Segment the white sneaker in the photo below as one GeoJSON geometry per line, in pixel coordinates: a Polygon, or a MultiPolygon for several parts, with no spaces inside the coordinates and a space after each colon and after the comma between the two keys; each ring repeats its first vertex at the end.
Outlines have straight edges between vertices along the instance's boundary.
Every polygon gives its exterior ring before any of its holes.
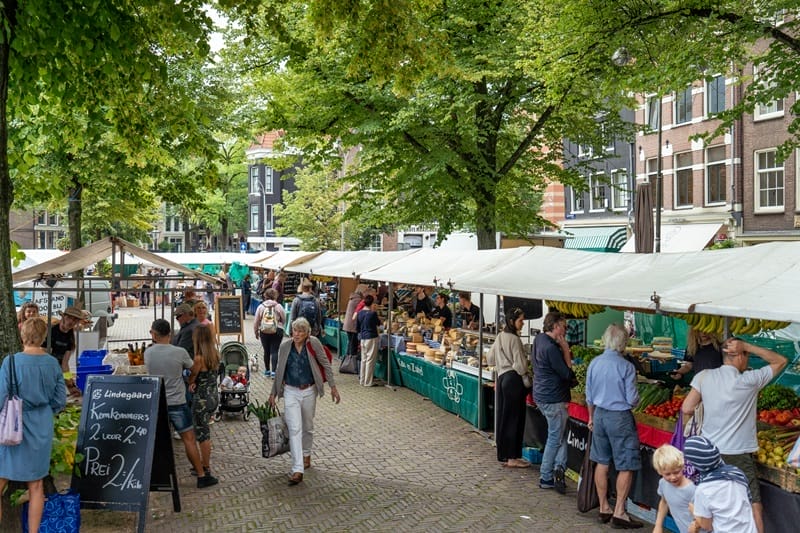
{"type": "Polygon", "coordinates": [[[173,431],[172,435],[174,440],[178,440],[178,441],[182,440],[180,434],[176,431],[173,430],[173,431]]]}

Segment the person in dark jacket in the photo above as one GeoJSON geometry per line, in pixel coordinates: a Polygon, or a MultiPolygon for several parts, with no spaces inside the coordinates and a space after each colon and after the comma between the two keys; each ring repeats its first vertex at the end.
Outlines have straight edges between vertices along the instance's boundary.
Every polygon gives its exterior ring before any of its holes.
{"type": "Polygon", "coordinates": [[[356,323],[359,334],[362,355],[359,378],[360,386],[373,387],[373,379],[374,369],[377,357],[379,339],[378,328],[380,320],[375,309],[376,305],[372,294],[368,294],[363,298],[364,306],[357,314],[356,323]]]}
{"type": "Polygon", "coordinates": [[[544,489],[554,488],[561,494],[566,493],[565,475],[567,455],[566,426],[568,419],[567,405],[570,400],[570,378],[572,362],[570,349],[565,337],[567,321],[560,312],[550,312],[545,317],[543,323],[543,333],[535,336],[532,363],[534,376],[533,397],[539,409],[546,419],[548,426],[548,434],[541,466],[539,486],[544,489]]]}

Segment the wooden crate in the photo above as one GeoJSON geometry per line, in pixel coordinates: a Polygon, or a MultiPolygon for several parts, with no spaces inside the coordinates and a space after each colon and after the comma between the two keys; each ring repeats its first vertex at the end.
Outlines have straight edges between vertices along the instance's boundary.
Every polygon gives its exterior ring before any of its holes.
{"type": "Polygon", "coordinates": [[[574,403],[585,406],[587,405],[586,402],[584,393],[580,393],[573,390],[570,391],[571,397],[571,402],[574,403]]]}
{"type": "Polygon", "coordinates": [[[787,467],[785,468],[777,468],[771,467],[762,463],[756,462],[756,469],[760,479],[770,482],[778,486],[787,492],[800,493],[800,476],[798,476],[795,469],[787,467]]]}
{"type": "Polygon", "coordinates": [[[637,422],[663,431],[674,432],[676,422],[644,413],[634,413],[634,416],[637,422]]]}

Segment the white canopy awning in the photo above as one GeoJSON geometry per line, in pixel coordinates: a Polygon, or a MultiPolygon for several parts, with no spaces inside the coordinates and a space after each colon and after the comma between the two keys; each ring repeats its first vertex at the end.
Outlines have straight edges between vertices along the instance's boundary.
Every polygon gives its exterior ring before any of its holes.
{"type": "Polygon", "coordinates": [[[320,251],[313,252],[299,251],[279,251],[261,261],[250,263],[251,266],[275,270],[282,270],[287,267],[299,264],[323,253],[320,251]]]}
{"type": "Polygon", "coordinates": [[[368,272],[383,266],[399,261],[408,261],[410,256],[414,254],[419,250],[382,252],[370,251],[328,251],[301,263],[288,267],[290,271],[323,276],[341,277],[352,278],[365,276],[368,272]]]}
{"type": "Polygon", "coordinates": [[[172,269],[193,278],[198,278],[213,283],[217,282],[216,278],[201,273],[163,258],[152,252],[148,251],[118,237],[107,237],[98,241],[60,256],[15,272],[12,277],[14,284],[21,282],[54,275],[60,275],[83,269],[102,260],[107,259],[117,253],[128,253],[160,267],[172,269]]]}
{"type": "Polygon", "coordinates": [[[157,252],[156,255],[173,262],[185,265],[228,264],[238,263],[248,265],[255,262],[262,261],[276,252],[269,252],[249,253],[225,252],[157,252]]]}
{"type": "MultiPolygon", "coordinates": [[[[667,253],[700,251],[706,248],[722,230],[722,223],[696,223],[694,224],[663,224],[661,230],[661,253],[667,253]]],[[[619,251],[635,253],[635,235],[632,236],[619,251]]]]}

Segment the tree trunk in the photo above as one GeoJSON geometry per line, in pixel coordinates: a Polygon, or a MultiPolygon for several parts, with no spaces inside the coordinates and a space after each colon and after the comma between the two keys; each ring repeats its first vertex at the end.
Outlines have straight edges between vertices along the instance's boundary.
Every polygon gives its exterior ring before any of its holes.
{"type": "MultiPolygon", "coordinates": [[[[70,251],[76,250],[82,247],[81,231],[82,219],[82,196],[83,186],[79,183],[77,175],[73,175],[72,186],[68,192],[68,197],[67,216],[70,247],[70,251]]],[[[72,276],[77,279],[83,277],[83,269],[72,272],[72,276]]],[[[81,292],[79,299],[84,300],[81,292]]]]}
{"type": "MultiPolygon", "coordinates": [[[[9,75],[9,60],[16,21],[17,1],[11,0],[0,4],[2,24],[0,31],[0,237],[0,282],[7,297],[0,298],[0,363],[6,354],[18,352],[21,348],[12,288],[10,225],[9,222],[11,206],[14,198],[13,183],[10,177],[8,163],[8,118],[7,114],[9,75]]],[[[21,531],[21,508],[10,506],[10,496],[18,484],[10,482],[4,494],[0,496],[0,504],[3,510],[3,517],[0,531],[16,532],[21,531]]]]}
{"type": "Polygon", "coordinates": [[[476,225],[476,232],[478,240],[478,250],[494,249],[497,248],[496,237],[496,198],[494,192],[484,187],[480,187],[477,192],[475,199],[476,205],[476,211],[475,215],[476,225]]]}
{"type": "Polygon", "coordinates": [[[185,252],[196,251],[193,248],[193,244],[191,241],[192,233],[188,216],[184,216],[182,220],[183,227],[184,231],[184,246],[182,251],[185,252]]]}
{"type": "MultiPolygon", "coordinates": [[[[223,243],[225,247],[228,241],[228,228],[229,222],[226,216],[220,221],[221,225],[221,230],[220,235],[218,241],[218,247],[219,243],[223,243]]],[[[228,251],[227,246],[222,250],[217,249],[216,251],[228,251]]]]}

